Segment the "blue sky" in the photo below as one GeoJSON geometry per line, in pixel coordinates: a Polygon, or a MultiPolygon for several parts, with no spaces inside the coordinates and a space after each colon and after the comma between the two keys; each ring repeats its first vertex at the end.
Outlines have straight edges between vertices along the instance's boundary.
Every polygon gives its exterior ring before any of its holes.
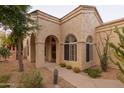
{"type": "MultiPolygon", "coordinates": [[[[100,5],[99,6],[97,5],[96,7],[99,12],[100,15],[103,21],[106,22],[116,19],[124,17],[124,4],[123,6],[121,5],[102,5],[104,6],[100,5]]],[[[35,6],[32,6],[32,9],[30,11],[36,10],[37,9],[52,15],[57,17],[60,18],[62,17],[74,9],[80,5],[43,5],[37,6],[39,5],[35,6]]]]}

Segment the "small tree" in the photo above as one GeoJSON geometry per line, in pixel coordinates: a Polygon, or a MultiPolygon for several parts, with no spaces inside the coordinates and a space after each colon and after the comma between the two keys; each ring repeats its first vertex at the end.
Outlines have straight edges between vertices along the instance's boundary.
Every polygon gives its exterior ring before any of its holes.
{"type": "Polygon", "coordinates": [[[101,36],[99,32],[99,35],[100,40],[101,46],[102,44],[102,48],[101,50],[99,44],[100,46],[99,42],[98,44],[95,44],[95,45],[97,52],[98,56],[100,60],[101,69],[105,72],[106,72],[108,67],[109,53],[110,52],[109,49],[109,42],[111,37],[111,33],[112,31],[109,33],[105,32],[106,34],[106,38],[105,36],[103,40],[101,36]],[[105,42],[103,42],[104,39],[105,42]]]}
{"type": "Polygon", "coordinates": [[[115,44],[112,42],[109,43],[110,46],[113,50],[114,57],[116,58],[116,61],[114,60],[110,57],[110,59],[113,63],[119,67],[120,71],[124,74],[124,67],[123,69],[124,63],[124,26],[120,32],[119,29],[116,27],[114,32],[118,35],[119,39],[119,42],[116,44],[115,44]]]}
{"type": "Polygon", "coordinates": [[[28,5],[12,5],[14,6],[7,5],[4,5],[0,6],[0,21],[2,26],[5,26],[5,30],[7,27],[12,30],[11,36],[15,38],[13,38],[14,40],[15,42],[16,40],[16,44],[18,47],[17,55],[18,55],[19,70],[20,72],[24,70],[23,64],[22,49],[23,39],[30,33],[31,33],[32,30],[33,32],[35,27],[36,29],[36,25],[34,25],[34,20],[32,20],[30,14],[28,14],[28,12],[30,8],[30,6],[28,5]]]}

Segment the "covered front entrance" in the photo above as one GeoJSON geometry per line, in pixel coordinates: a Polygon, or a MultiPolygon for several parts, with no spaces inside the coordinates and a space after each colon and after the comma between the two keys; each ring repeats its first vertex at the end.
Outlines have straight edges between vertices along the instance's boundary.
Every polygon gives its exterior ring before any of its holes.
{"type": "Polygon", "coordinates": [[[54,36],[50,35],[52,36],[48,36],[45,41],[45,61],[47,62],[51,62],[55,63],[56,62],[57,54],[57,49],[58,39],[54,36]]]}

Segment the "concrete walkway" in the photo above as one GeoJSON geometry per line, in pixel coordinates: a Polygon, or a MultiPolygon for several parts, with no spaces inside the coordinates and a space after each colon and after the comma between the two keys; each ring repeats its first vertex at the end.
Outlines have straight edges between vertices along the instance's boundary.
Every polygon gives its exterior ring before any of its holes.
{"type": "Polygon", "coordinates": [[[63,78],[63,79],[67,81],[74,86],[78,88],[124,88],[124,84],[122,83],[118,80],[114,80],[100,79],[93,79],[86,75],[82,75],[77,73],[75,73],[71,70],[68,70],[64,68],[62,68],[55,64],[51,63],[47,63],[43,66],[45,67],[49,69],[49,70],[53,72],[54,68],[57,68],[59,71],[59,76],[63,78]]]}

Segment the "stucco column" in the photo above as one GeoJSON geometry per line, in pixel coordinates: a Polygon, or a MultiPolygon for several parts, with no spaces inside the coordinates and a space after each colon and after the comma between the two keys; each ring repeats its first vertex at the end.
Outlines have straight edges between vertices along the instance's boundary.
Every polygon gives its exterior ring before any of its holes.
{"type": "Polygon", "coordinates": [[[60,62],[64,62],[64,44],[62,42],[60,45],[60,62]]]}
{"type": "Polygon", "coordinates": [[[44,55],[45,51],[45,43],[40,42],[36,42],[36,67],[38,68],[42,67],[45,63],[45,59],[44,55]]]}
{"type": "Polygon", "coordinates": [[[60,62],[60,54],[61,56],[60,48],[60,44],[58,43],[56,43],[56,63],[59,64],[60,62]]]}
{"type": "Polygon", "coordinates": [[[28,42],[29,50],[28,61],[31,62],[31,46],[30,37],[29,39],[29,44],[28,42]]]}
{"type": "Polygon", "coordinates": [[[82,71],[83,67],[83,62],[84,58],[83,49],[83,43],[82,42],[78,42],[77,45],[77,62],[79,62],[80,68],[82,71]]]}
{"type": "Polygon", "coordinates": [[[86,43],[84,41],[82,44],[82,69],[85,69],[86,61],[86,43]]]}

